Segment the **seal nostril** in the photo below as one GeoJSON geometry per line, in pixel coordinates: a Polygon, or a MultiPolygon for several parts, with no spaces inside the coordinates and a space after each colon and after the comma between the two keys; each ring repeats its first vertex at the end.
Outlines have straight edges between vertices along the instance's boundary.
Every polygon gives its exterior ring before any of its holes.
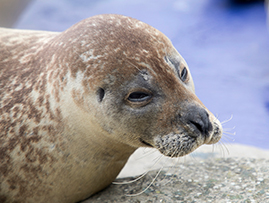
{"type": "Polygon", "coordinates": [[[195,121],[190,121],[190,123],[191,123],[203,134],[205,134],[205,126],[203,122],[199,122],[199,123],[195,121]]]}
{"type": "Polygon", "coordinates": [[[203,135],[208,135],[209,131],[213,130],[212,129],[212,125],[210,121],[209,120],[209,116],[205,109],[203,109],[199,107],[193,106],[194,107],[190,107],[188,112],[187,119],[189,123],[203,135]]]}

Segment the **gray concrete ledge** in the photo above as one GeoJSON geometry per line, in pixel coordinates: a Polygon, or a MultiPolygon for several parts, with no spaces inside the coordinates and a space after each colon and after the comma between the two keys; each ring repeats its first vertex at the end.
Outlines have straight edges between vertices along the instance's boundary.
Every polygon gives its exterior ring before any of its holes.
{"type": "MultiPolygon", "coordinates": [[[[140,180],[130,184],[116,185],[113,184],[103,191],[82,203],[97,202],[108,203],[117,202],[144,203],[157,202],[214,202],[218,203],[239,202],[243,202],[247,203],[254,202],[269,202],[269,160],[264,159],[244,158],[212,158],[207,160],[194,160],[174,166],[170,168],[164,168],[158,176],[150,188],[142,194],[131,197],[125,195],[139,193],[151,183],[158,171],[151,171],[144,177],[140,180]]],[[[134,178],[125,178],[116,180],[119,182],[131,180],[134,178]]]]}

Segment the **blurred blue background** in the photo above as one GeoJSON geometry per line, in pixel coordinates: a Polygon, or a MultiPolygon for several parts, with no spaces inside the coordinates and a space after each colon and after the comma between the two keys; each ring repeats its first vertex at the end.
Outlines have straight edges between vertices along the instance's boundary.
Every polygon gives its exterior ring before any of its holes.
{"type": "Polygon", "coordinates": [[[266,12],[262,1],[246,4],[234,3],[230,0],[131,0],[35,0],[30,3],[17,22],[14,27],[18,28],[57,31],[62,31],[81,20],[97,14],[112,13],[121,14],[136,18],[153,26],[161,31],[170,38],[176,48],[186,60],[190,68],[195,82],[197,95],[208,108],[222,121],[229,119],[233,114],[233,119],[224,125],[224,129],[236,126],[235,130],[226,130],[230,132],[236,131],[236,135],[224,138],[223,141],[250,145],[262,148],[269,149],[269,35],[266,22],[266,12]]]}

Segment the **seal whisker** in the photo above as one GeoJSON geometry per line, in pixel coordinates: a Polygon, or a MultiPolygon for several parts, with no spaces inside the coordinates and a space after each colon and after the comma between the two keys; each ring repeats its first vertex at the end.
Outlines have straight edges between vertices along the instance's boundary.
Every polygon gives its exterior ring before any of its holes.
{"type": "Polygon", "coordinates": [[[235,138],[229,136],[224,134],[223,136],[223,140],[230,142],[234,142],[235,140],[235,138]]]}
{"type": "MultiPolygon", "coordinates": [[[[229,156],[230,153],[228,148],[223,141],[220,141],[220,145],[224,147],[222,148],[225,149],[229,156]]],[[[224,152],[224,154],[225,154],[225,153],[224,152]]]]}
{"type": "Polygon", "coordinates": [[[236,134],[236,132],[232,132],[234,133],[225,131],[223,132],[224,136],[226,134],[235,136],[236,134]]]}
{"type": "MultiPolygon", "coordinates": [[[[181,150],[179,149],[175,149],[174,153],[171,155],[170,159],[176,158],[176,162],[172,165],[174,166],[170,166],[168,169],[168,171],[166,171],[166,175],[165,175],[166,177],[168,173],[169,175],[170,170],[175,169],[179,162],[181,157],[174,157],[175,154],[178,154],[178,150],[181,150]]],[[[172,178],[165,183],[163,184],[165,185],[172,181],[172,178]]],[[[186,160],[186,155],[184,158],[184,163],[186,160]]],[[[192,154],[189,155],[193,158],[196,158],[192,156],[192,154]]],[[[165,178],[165,177],[161,180],[159,181],[163,181],[165,178]]],[[[171,172],[172,174],[175,172],[171,172]]]]}
{"type": "Polygon", "coordinates": [[[144,177],[150,170],[147,171],[143,173],[143,174],[139,176],[135,179],[130,181],[118,182],[113,181],[112,184],[119,185],[125,184],[129,184],[137,181],[144,177]]]}
{"type": "Polygon", "coordinates": [[[150,148],[146,148],[142,151],[145,153],[141,156],[136,158],[136,160],[139,160],[151,155],[155,153],[156,152],[155,149],[150,148]],[[149,151],[146,151],[147,150],[149,151]]]}
{"type": "Polygon", "coordinates": [[[233,118],[233,113],[230,118],[221,122],[222,126],[223,125],[228,122],[232,120],[233,118]]]}
{"type": "Polygon", "coordinates": [[[138,193],[134,194],[126,194],[126,196],[133,197],[133,196],[137,196],[144,193],[144,192],[150,188],[155,181],[159,175],[163,168],[164,167],[161,167],[158,172],[155,176],[151,182],[145,189],[138,193]]]}
{"type": "Polygon", "coordinates": [[[133,180],[130,181],[118,182],[113,181],[112,184],[119,184],[117,185],[122,184],[129,184],[137,181],[144,177],[157,163],[159,163],[164,156],[163,155],[159,155],[161,156],[157,157],[157,159],[155,163],[145,172],[144,173],[133,180]]]}
{"type": "MultiPolygon", "coordinates": [[[[172,165],[174,166],[167,166],[168,170],[169,173],[170,169],[174,168],[174,167],[176,164],[176,163],[172,165]]],[[[177,157],[173,157],[173,154],[170,158],[169,156],[169,160],[172,160],[170,159],[175,160],[173,159],[177,157]]],[[[176,149],[175,151],[177,151],[176,149]]],[[[174,153],[175,153],[175,152],[174,151],[174,153]]],[[[162,178],[162,180],[163,180],[163,179],[162,178]]]]}
{"type": "MultiPolygon", "coordinates": [[[[180,158],[177,158],[175,164],[173,166],[169,167],[169,168],[166,172],[165,176],[168,176],[170,171],[170,170],[175,169],[176,169],[176,167],[178,164],[180,160],[180,158]]],[[[173,180],[174,177],[171,176],[170,181],[169,179],[166,183],[162,184],[165,185],[169,183],[173,180]]],[[[161,180],[162,182],[165,178],[165,177],[161,180]]],[[[174,172],[171,172],[171,174],[174,174],[174,172]]]]}
{"type": "Polygon", "coordinates": [[[230,131],[235,129],[236,127],[235,126],[231,128],[223,128],[224,133],[226,131],[230,131]]]}
{"type": "Polygon", "coordinates": [[[215,144],[213,144],[212,147],[212,153],[216,152],[215,151],[215,144]]]}
{"type": "Polygon", "coordinates": [[[155,162],[153,166],[151,168],[161,161],[163,159],[164,155],[161,154],[161,155],[153,159],[155,162]]]}
{"type": "Polygon", "coordinates": [[[216,146],[219,146],[220,152],[222,157],[225,157],[225,153],[224,148],[220,142],[216,144],[218,145],[216,146]]]}
{"type": "Polygon", "coordinates": [[[178,154],[178,150],[181,150],[177,148],[176,148],[172,154],[171,157],[172,158],[176,157],[176,154],[178,154]]]}
{"type": "Polygon", "coordinates": [[[221,140],[217,143],[216,142],[217,145],[215,146],[219,146],[221,153],[222,157],[225,157],[225,153],[226,155],[225,150],[229,156],[230,153],[229,150],[225,143],[221,140]]]}
{"type": "MultiPolygon", "coordinates": [[[[234,142],[236,140],[234,139],[236,138],[232,137],[236,135],[236,132],[227,132],[226,129],[224,129],[223,134],[223,139],[225,139],[225,138],[230,141],[234,142]]],[[[232,128],[233,129],[236,127],[232,128]]]]}

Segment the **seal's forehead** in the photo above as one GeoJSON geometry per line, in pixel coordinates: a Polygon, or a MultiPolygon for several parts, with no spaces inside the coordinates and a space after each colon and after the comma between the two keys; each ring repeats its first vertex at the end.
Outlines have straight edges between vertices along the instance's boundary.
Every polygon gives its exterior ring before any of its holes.
{"type": "Polygon", "coordinates": [[[100,55],[109,53],[111,55],[115,54],[118,50],[122,52],[125,56],[131,56],[142,53],[144,55],[154,54],[158,51],[165,51],[163,47],[168,47],[171,43],[169,39],[166,36],[156,29],[152,27],[147,24],[135,19],[129,17],[118,15],[99,15],[84,20],[78,23],[70,28],[64,33],[65,41],[81,43],[82,47],[89,48],[93,47],[95,52],[100,55]]]}
{"type": "Polygon", "coordinates": [[[99,15],[91,17],[85,20],[86,21],[81,23],[87,24],[87,26],[99,27],[98,28],[98,29],[94,31],[94,29],[92,30],[95,32],[98,31],[106,35],[107,34],[111,36],[119,37],[116,35],[123,35],[130,34],[130,30],[133,35],[134,35],[140,38],[141,36],[146,37],[146,36],[154,38],[159,37],[162,35],[164,36],[161,32],[149,25],[143,22],[133,18],[125,16],[117,15],[99,15]]]}
{"type": "MultiPolygon", "coordinates": [[[[109,75],[113,78],[125,78],[136,73],[140,70],[147,69],[149,73],[160,80],[165,81],[170,83],[170,86],[174,86],[177,79],[172,75],[175,75],[175,67],[169,65],[165,59],[166,56],[172,59],[179,64],[185,64],[184,60],[178,53],[173,46],[171,42],[166,36],[156,29],[147,24],[135,19],[129,17],[118,15],[99,15],[84,20],[73,26],[66,31],[62,33],[61,39],[65,42],[62,43],[69,43],[67,47],[71,48],[70,53],[77,53],[79,58],[80,59],[68,60],[76,63],[69,66],[74,77],[79,69],[80,70],[87,73],[89,77],[95,78],[97,82],[96,78],[102,78],[107,75],[109,75]],[[86,71],[82,70],[86,67],[86,71]]],[[[64,56],[66,59],[66,54],[63,52],[64,56]]]]}

